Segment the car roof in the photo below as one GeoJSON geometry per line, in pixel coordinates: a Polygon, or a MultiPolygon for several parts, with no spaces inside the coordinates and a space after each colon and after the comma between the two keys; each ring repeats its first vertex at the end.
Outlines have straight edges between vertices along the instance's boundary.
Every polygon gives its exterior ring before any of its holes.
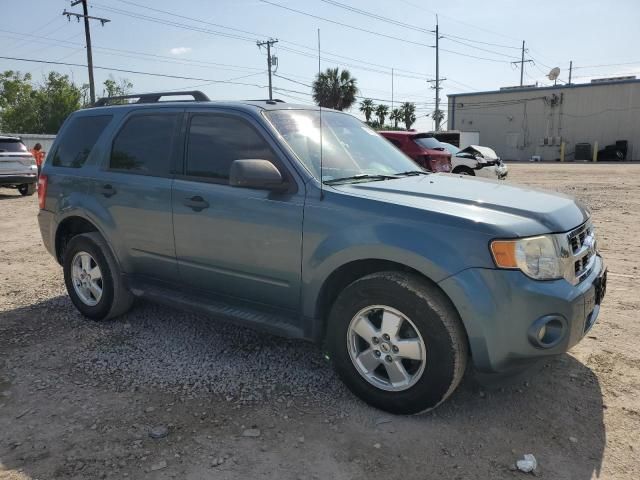
{"type": "Polygon", "coordinates": [[[278,100],[274,101],[268,100],[247,100],[227,101],[223,100],[207,101],[177,100],[179,101],[166,101],[143,103],[138,102],[118,105],[111,105],[92,107],[82,110],[83,112],[90,111],[108,111],[114,109],[130,109],[176,107],[190,107],[205,108],[209,106],[217,108],[231,108],[255,113],[256,111],[291,110],[318,110],[317,106],[291,103],[278,100]]]}
{"type": "Polygon", "coordinates": [[[22,141],[22,139],[20,137],[16,136],[0,135],[0,140],[7,140],[22,141]]]}

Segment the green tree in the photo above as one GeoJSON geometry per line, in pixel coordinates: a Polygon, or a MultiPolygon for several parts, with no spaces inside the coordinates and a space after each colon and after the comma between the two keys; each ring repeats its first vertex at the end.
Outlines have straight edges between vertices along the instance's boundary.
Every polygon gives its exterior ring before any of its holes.
{"type": "MultiPolygon", "coordinates": [[[[133,84],[127,79],[123,78],[116,80],[111,74],[108,79],[103,82],[105,88],[103,91],[103,97],[108,97],[121,96],[128,95],[133,87],[133,84]]],[[[122,104],[126,103],[126,100],[121,100],[112,102],[114,104],[122,104]]]]}
{"type": "Polygon", "coordinates": [[[410,102],[406,102],[401,105],[402,120],[405,124],[406,130],[409,130],[413,124],[416,120],[415,112],[416,108],[414,103],[410,102]]]}
{"type": "Polygon", "coordinates": [[[391,112],[389,117],[390,119],[393,123],[394,128],[397,129],[398,127],[398,123],[403,120],[403,115],[401,109],[397,108],[394,108],[391,112]]]}
{"type": "Polygon", "coordinates": [[[388,116],[389,109],[387,105],[379,104],[381,105],[378,105],[375,111],[380,127],[383,127],[387,114],[388,116]]]}
{"type": "Polygon", "coordinates": [[[36,86],[32,83],[30,75],[22,75],[18,72],[7,71],[0,75],[0,123],[3,131],[18,133],[40,133],[55,134],[67,116],[81,107],[82,90],[71,82],[67,75],[62,75],[56,72],[50,72],[44,79],[42,85],[36,86]]]}
{"type": "Polygon", "coordinates": [[[365,119],[367,124],[370,124],[371,117],[375,109],[375,105],[372,99],[366,98],[361,102],[360,107],[360,112],[364,113],[365,119]]]}
{"type": "Polygon", "coordinates": [[[340,70],[337,68],[329,68],[324,72],[317,74],[312,86],[312,92],[314,100],[319,106],[336,109],[341,111],[350,108],[356,100],[356,96],[358,92],[357,84],[357,80],[353,78],[348,70],[340,70]]]}

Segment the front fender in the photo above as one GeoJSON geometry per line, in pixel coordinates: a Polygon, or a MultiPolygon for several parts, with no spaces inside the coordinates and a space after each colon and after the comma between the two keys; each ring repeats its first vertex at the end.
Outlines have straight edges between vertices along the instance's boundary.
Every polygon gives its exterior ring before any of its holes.
{"type": "Polygon", "coordinates": [[[407,215],[397,215],[397,208],[387,213],[379,204],[370,212],[363,206],[374,204],[366,201],[360,202],[351,197],[349,205],[332,203],[333,197],[328,194],[323,202],[308,202],[305,209],[302,276],[303,296],[303,314],[309,318],[315,318],[317,302],[326,281],[335,270],[349,263],[361,260],[384,260],[410,267],[436,283],[469,267],[492,267],[488,248],[489,236],[478,231],[472,231],[455,224],[450,225],[430,223],[423,218],[411,217],[412,209],[402,209],[407,215]]]}

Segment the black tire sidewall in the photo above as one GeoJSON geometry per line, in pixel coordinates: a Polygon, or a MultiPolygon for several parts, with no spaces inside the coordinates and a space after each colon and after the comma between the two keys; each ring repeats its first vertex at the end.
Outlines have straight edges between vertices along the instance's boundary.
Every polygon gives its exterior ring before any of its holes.
{"type": "Polygon", "coordinates": [[[72,238],[69,242],[65,250],[63,264],[64,279],[68,294],[75,307],[86,317],[96,320],[101,320],[107,317],[112,307],[114,296],[114,289],[113,274],[102,250],[91,238],[83,235],[79,235],[72,238]],[[101,270],[103,282],[103,292],[100,301],[94,306],[86,305],[78,296],[73,285],[71,277],[71,264],[76,254],[82,251],[89,253],[94,259],[101,270]]]}
{"type": "Polygon", "coordinates": [[[422,412],[438,405],[449,393],[456,374],[456,354],[452,337],[442,320],[440,315],[424,297],[395,281],[382,277],[375,277],[358,281],[348,287],[337,299],[330,314],[327,343],[336,371],[351,390],[358,396],[373,406],[392,413],[411,414],[422,412]],[[359,374],[350,357],[347,346],[347,334],[349,323],[356,313],[370,305],[384,305],[392,307],[407,316],[419,330],[426,347],[426,366],[421,378],[409,389],[397,392],[384,391],[371,384],[359,374]]]}

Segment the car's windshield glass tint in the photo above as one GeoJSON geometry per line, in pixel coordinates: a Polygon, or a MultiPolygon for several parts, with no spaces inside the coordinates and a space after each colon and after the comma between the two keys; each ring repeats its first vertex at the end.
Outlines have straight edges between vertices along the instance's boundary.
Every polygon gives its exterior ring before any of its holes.
{"type": "MultiPolygon", "coordinates": [[[[327,181],[359,175],[386,175],[420,169],[418,165],[370,128],[352,116],[332,111],[322,111],[322,154],[323,158],[322,181],[327,181]]],[[[316,178],[320,179],[320,115],[318,110],[280,110],[267,112],[266,116],[298,157],[316,178]]]]}
{"type": "Polygon", "coordinates": [[[459,148],[453,145],[448,143],[440,142],[440,145],[446,149],[452,155],[456,155],[460,150],[459,148]]]}
{"type": "Polygon", "coordinates": [[[54,166],[78,168],[84,164],[92,150],[98,138],[103,131],[112,119],[112,115],[102,115],[98,116],[77,116],[72,118],[68,126],[64,129],[52,162],[54,166]]]}
{"type": "Polygon", "coordinates": [[[424,148],[433,149],[442,149],[443,147],[438,140],[432,137],[420,137],[412,139],[416,142],[416,143],[424,148]]]}
{"type": "Polygon", "coordinates": [[[18,140],[8,139],[0,139],[0,152],[26,152],[27,150],[26,146],[22,142],[18,140]]]}

